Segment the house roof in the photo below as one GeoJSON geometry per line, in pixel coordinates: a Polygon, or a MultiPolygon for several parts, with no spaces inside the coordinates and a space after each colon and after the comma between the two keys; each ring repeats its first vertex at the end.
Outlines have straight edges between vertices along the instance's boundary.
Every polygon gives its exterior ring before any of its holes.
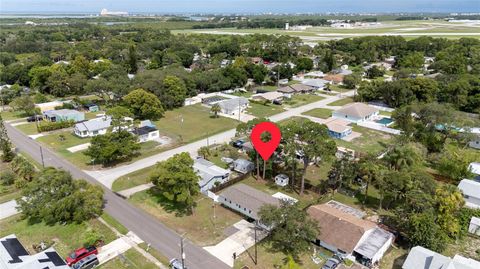
{"type": "Polygon", "coordinates": [[[278,87],[277,92],[286,93],[294,93],[295,91],[292,87],[288,86],[286,86],[284,87],[279,88],[278,87]]]}
{"type": "Polygon", "coordinates": [[[310,216],[317,221],[321,232],[317,237],[317,238],[326,243],[347,252],[352,252],[362,237],[367,231],[376,227],[375,223],[361,219],[340,209],[334,207],[327,204],[322,204],[318,205],[314,205],[309,207],[307,211],[310,216]]]}
{"type": "Polygon", "coordinates": [[[245,159],[237,159],[233,162],[236,168],[237,167],[239,166],[243,168],[249,167],[248,166],[253,164],[253,163],[245,159]]]}
{"type": "Polygon", "coordinates": [[[480,175],[480,163],[478,162],[473,162],[469,164],[469,168],[471,172],[475,174],[480,175]]]}
{"type": "Polygon", "coordinates": [[[79,130],[81,132],[85,131],[89,131],[91,132],[106,129],[110,127],[111,123],[111,118],[109,117],[100,117],[102,118],[97,118],[86,121],[80,122],[76,124],[75,125],[75,129],[79,130]]]}
{"type": "Polygon", "coordinates": [[[354,251],[368,258],[372,259],[386,243],[394,237],[391,233],[384,230],[378,227],[377,227],[370,231],[369,231],[368,235],[360,244],[355,247],[354,251]]]}
{"type": "Polygon", "coordinates": [[[258,213],[261,207],[268,204],[276,206],[280,206],[280,201],[270,195],[251,187],[244,184],[236,184],[224,190],[219,196],[226,198],[234,203],[238,204],[242,207],[252,210],[252,216],[256,219],[258,219],[258,213]]]}
{"type": "Polygon", "coordinates": [[[223,100],[219,102],[218,103],[222,110],[232,110],[237,109],[239,105],[242,106],[246,105],[248,104],[248,100],[246,98],[242,97],[237,97],[239,98],[235,98],[223,100]]]}
{"type": "Polygon", "coordinates": [[[13,234],[0,238],[0,268],[5,269],[36,269],[40,268],[61,269],[66,269],[71,268],[66,265],[65,261],[61,258],[54,248],[49,248],[41,252],[31,255],[26,250],[14,234],[13,234]]]}
{"type": "Polygon", "coordinates": [[[261,94],[259,94],[251,97],[255,98],[259,97],[270,101],[274,101],[275,100],[283,97],[283,94],[277,91],[271,91],[273,92],[268,92],[261,94]]]}
{"type": "Polygon", "coordinates": [[[480,218],[474,217],[472,217],[470,223],[471,226],[472,224],[480,226],[480,218]]]}
{"type": "Polygon", "coordinates": [[[330,82],[331,81],[335,83],[338,83],[343,82],[344,76],[345,75],[339,74],[329,74],[325,76],[324,79],[325,80],[330,82]]]}
{"type": "Polygon", "coordinates": [[[464,195],[468,195],[468,196],[480,199],[480,182],[475,181],[467,179],[463,179],[459,184],[458,187],[463,193],[464,195]]]}
{"type": "Polygon", "coordinates": [[[199,184],[201,187],[205,185],[211,180],[216,177],[223,177],[228,176],[230,172],[227,170],[217,166],[211,162],[202,158],[199,158],[194,161],[194,163],[193,167],[195,171],[201,178],[199,182],[199,184]]]}
{"type": "Polygon", "coordinates": [[[332,131],[338,133],[342,133],[348,130],[353,129],[349,126],[347,126],[351,123],[342,119],[336,118],[328,118],[324,123],[330,131],[332,131]]]}
{"type": "Polygon", "coordinates": [[[453,259],[445,256],[420,246],[416,246],[411,249],[401,269],[476,269],[480,268],[480,262],[475,260],[458,255],[455,255],[453,259]]]}
{"type": "Polygon", "coordinates": [[[297,92],[305,92],[312,91],[314,88],[312,86],[304,84],[293,84],[289,86],[291,87],[291,88],[297,92]]]}
{"type": "Polygon", "coordinates": [[[135,134],[138,135],[145,135],[158,130],[157,128],[149,126],[141,126],[143,127],[136,128],[131,132],[135,134]]]}
{"type": "Polygon", "coordinates": [[[345,106],[335,112],[355,117],[357,117],[362,118],[370,115],[374,113],[379,111],[379,110],[375,108],[362,103],[354,103],[346,105],[345,106]]]}
{"type": "Polygon", "coordinates": [[[58,110],[51,110],[43,112],[43,113],[49,117],[56,116],[61,116],[59,117],[66,116],[67,116],[79,114],[84,114],[83,112],[75,111],[77,110],[67,109],[62,109],[58,110]]]}
{"type": "Polygon", "coordinates": [[[316,88],[322,88],[329,82],[323,79],[309,79],[304,81],[303,80],[302,84],[308,86],[316,88]]]}
{"type": "Polygon", "coordinates": [[[40,108],[44,107],[61,106],[63,105],[63,102],[61,101],[56,100],[54,101],[43,103],[35,104],[36,107],[40,107],[40,108]]]}

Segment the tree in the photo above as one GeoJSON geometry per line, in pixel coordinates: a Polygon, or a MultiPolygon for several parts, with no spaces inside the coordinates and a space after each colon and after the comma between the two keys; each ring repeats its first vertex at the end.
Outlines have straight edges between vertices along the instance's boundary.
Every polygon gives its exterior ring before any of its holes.
{"type": "Polygon", "coordinates": [[[211,155],[210,148],[206,146],[203,146],[199,148],[198,153],[201,156],[205,159],[209,159],[207,158],[211,155]]]}
{"type": "Polygon", "coordinates": [[[416,213],[418,214],[413,214],[407,218],[407,224],[405,228],[411,246],[417,246],[419,245],[437,252],[442,252],[447,244],[448,237],[438,224],[435,222],[436,216],[432,213],[416,213]]]}
{"type": "Polygon", "coordinates": [[[35,168],[28,160],[23,157],[19,155],[17,155],[12,159],[11,166],[12,170],[16,173],[16,175],[25,180],[30,181],[33,177],[35,173],[35,168]]]}
{"type": "Polygon", "coordinates": [[[128,61],[129,71],[132,73],[136,73],[138,68],[137,63],[137,56],[136,49],[135,45],[132,44],[129,48],[128,53],[128,61]]]}
{"type": "Polygon", "coordinates": [[[133,113],[127,108],[123,106],[116,106],[111,108],[106,111],[106,114],[110,116],[112,120],[112,130],[115,130],[124,129],[130,125],[131,125],[131,122],[126,120],[126,118],[134,116],[133,115],[133,113]]]}
{"type": "Polygon", "coordinates": [[[73,180],[72,176],[68,172],[50,167],[45,169],[32,181],[28,183],[22,191],[23,198],[16,199],[20,209],[24,216],[33,222],[42,221],[50,225],[57,223],[70,222],[75,222],[80,223],[84,221],[101,215],[103,204],[103,191],[101,187],[92,185],[83,180],[73,180]]]}
{"type": "Polygon", "coordinates": [[[345,75],[343,83],[349,89],[353,89],[361,83],[362,79],[360,74],[356,73],[353,73],[349,75],[345,75]]]}
{"type": "Polygon", "coordinates": [[[269,205],[265,205],[260,208],[259,215],[261,223],[271,228],[271,240],[275,249],[280,251],[287,255],[297,258],[301,254],[307,251],[310,247],[310,241],[318,236],[319,232],[319,227],[317,222],[309,217],[308,213],[300,208],[295,204],[282,200],[279,206],[269,205]]]}
{"type": "Polygon", "coordinates": [[[375,79],[373,78],[381,77],[383,76],[385,72],[376,66],[374,65],[366,71],[366,77],[370,79],[375,79]]]}
{"type": "Polygon", "coordinates": [[[195,198],[200,192],[198,184],[199,177],[195,172],[193,168],[193,160],[188,153],[179,153],[164,161],[157,163],[155,169],[150,177],[152,182],[163,196],[169,201],[181,206],[180,210],[185,210],[187,214],[193,213],[193,209],[196,205],[195,198]]]}
{"type": "Polygon", "coordinates": [[[409,169],[413,166],[421,166],[424,162],[426,155],[426,149],[422,145],[414,144],[406,144],[404,145],[400,144],[395,146],[387,152],[383,159],[386,162],[390,169],[401,170],[409,169]]]}
{"type": "Polygon", "coordinates": [[[12,150],[12,145],[8,136],[7,133],[1,114],[0,115],[0,150],[2,151],[2,155],[1,158],[3,162],[10,162],[15,156],[14,152],[12,150]]]}
{"type": "Polygon", "coordinates": [[[23,111],[26,115],[30,116],[35,114],[35,105],[32,98],[28,95],[24,95],[13,99],[10,105],[15,111],[23,111]]]}
{"type": "Polygon", "coordinates": [[[437,221],[440,227],[451,237],[457,237],[460,235],[461,229],[459,221],[456,216],[464,205],[465,203],[462,193],[458,189],[458,188],[452,185],[444,185],[436,189],[435,198],[437,202],[437,213],[438,211],[437,221]]]}
{"type": "Polygon", "coordinates": [[[423,67],[424,63],[424,57],[423,53],[419,52],[415,52],[408,54],[400,58],[398,62],[398,66],[402,68],[409,68],[414,69],[418,71],[423,67]]]}
{"type": "Polygon", "coordinates": [[[217,118],[218,118],[218,113],[222,112],[221,111],[221,108],[219,104],[217,103],[213,105],[212,104],[211,111],[213,114],[214,112],[214,117],[217,118]]]}
{"type": "Polygon", "coordinates": [[[365,192],[364,196],[363,204],[365,204],[368,198],[368,193],[370,185],[376,181],[379,177],[379,172],[382,168],[381,164],[378,160],[376,156],[371,153],[360,160],[358,167],[358,176],[362,181],[365,187],[365,192]]]}
{"type": "Polygon", "coordinates": [[[137,142],[138,138],[126,130],[120,129],[114,132],[103,135],[96,136],[91,139],[91,144],[84,154],[92,158],[92,162],[107,165],[126,160],[130,159],[138,153],[140,146],[137,142]]]}
{"type": "Polygon", "coordinates": [[[336,190],[341,188],[346,185],[346,186],[350,185],[352,181],[355,177],[357,168],[356,164],[353,160],[353,156],[349,154],[344,154],[340,159],[336,159],[332,165],[331,169],[328,174],[328,182],[332,190],[332,197],[336,190]]]}
{"type": "Polygon", "coordinates": [[[136,118],[140,119],[144,119],[157,120],[163,116],[164,111],[161,103],[157,96],[153,94],[142,89],[139,89],[132,91],[124,97],[124,102],[135,116],[136,118]]]}
{"type": "Polygon", "coordinates": [[[297,73],[299,72],[303,72],[312,70],[313,68],[313,61],[309,58],[303,57],[305,58],[300,58],[295,61],[296,65],[295,69],[297,73]]]}
{"type": "Polygon", "coordinates": [[[282,132],[282,137],[285,142],[294,145],[295,150],[295,154],[300,155],[303,162],[303,170],[301,182],[300,194],[303,194],[307,169],[311,162],[316,162],[319,160],[324,161],[334,156],[336,149],[336,145],[329,135],[326,126],[308,120],[301,123],[293,121],[283,126],[286,132],[282,132]]]}
{"type": "Polygon", "coordinates": [[[158,93],[159,98],[166,109],[170,109],[183,106],[184,101],[187,96],[187,89],[184,82],[180,78],[173,76],[167,75],[162,83],[162,89],[158,93]]]}

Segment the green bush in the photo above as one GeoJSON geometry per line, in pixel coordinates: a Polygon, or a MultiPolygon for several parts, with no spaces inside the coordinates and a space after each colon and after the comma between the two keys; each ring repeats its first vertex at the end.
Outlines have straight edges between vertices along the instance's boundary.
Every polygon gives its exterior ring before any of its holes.
{"type": "Polygon", "coordinates": [[[75,121],[71,120],[70,121],[50,122],[40,122],[37,128],[38,132],[44,132],[56,130],[66,128],[73,127],[71,126],[75,125],[75,121]]]}
{"type": "Polygon", "coordinates": [[[23,188],[27,185],[28,181],[26,179],[22,178],[17,178],[14,182],[16,188],[21,189],[23,188]]]}
{"type": "Polygon", "coordinates": [[[6,171],[0,175],[0,184],[6,186],[12,185],[15,182],[16,176],[12,171],[6,171]]]}
{"type": "Polygon", "coordinates": [[[86,232],[84,236],[83,245],[86,247],[94,245],[97,245],[97,243],[104,241],[104,236],[96,231],[94,230],[90,230],[86,232]]]}

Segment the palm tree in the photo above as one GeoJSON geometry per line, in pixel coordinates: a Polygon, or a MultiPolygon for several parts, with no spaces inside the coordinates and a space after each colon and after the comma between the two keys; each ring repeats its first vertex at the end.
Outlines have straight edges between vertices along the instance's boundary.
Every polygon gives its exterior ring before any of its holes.
{"type": "Polygon", "coordinates": [[[222,112],[221,111],[221,106],[220,108],[219,104],[214,104],[213,106],[212,104],[211,111],[212,112],[214,113],[214,117],[217,118],[218,118],[218,113],[222,112]]]}
{"type": "Polygon", "coordinates": [[[205,159],[207,159],[210,154],[210,149],[208,147],[204,146],[200,148],[199,147],[198,154],[200,155],[205,159]]]}

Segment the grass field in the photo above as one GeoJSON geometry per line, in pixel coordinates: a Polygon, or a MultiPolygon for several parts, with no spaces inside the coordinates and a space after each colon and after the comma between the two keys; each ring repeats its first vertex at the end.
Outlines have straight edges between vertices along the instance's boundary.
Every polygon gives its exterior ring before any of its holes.
{"type": "Polygon", "coordinates": [[[36,128],[36,123],[25,123],[27,124],[23,124],[15,126],[13,126],[22,132],[27,135],[31,135],[38,134],[37,127],[36,128]]]}
{"type": "Polygon", "coordinates": [[[301,114],[319,118],[326,119],[330,117],[331,117],[332,113],[333,110],[328,109],[324,108],[318,108],[305,112],[301,114]]]}
{"type": "Polygon", "coordinates": [[[3,111],[0,113],[1,115],[3,120],[13,120],[17,119],[24,118],[27,116],[20,112],[8,111],[3,111]]]}
{"type": "Polygon", "coordinates": [[[312,94],[295,94],[297,95],[293,95],[291,99],[287,99],[282,103],[286,106],[294,108],[325,99],[324,97],[312,94]]]}
{"type": "Polygon", "coordinates": [[[0,237],[15,233],[19,240],[30,253],[34,253],[32,245],[41,243],[42,241],[48,243],[53,243],[53,247],[57,250],[62,257],[64,257],[74,250],[83,246],[83,243],[88,232],[93,230],[102,235],[105,243],[107,243],[117,238],[115,234],[98,220],[94,219],[79,224],[75,223],[65,225],[59,224],[50,226],[43,223],[32,224],[28,224],[28,220],[22,220],[20,216],[16,215],[6,219],[0,220],[0,237]]]}
{"type": "Polygon", "coordinates": [[[344,98],[327,104],[327,106],[343,106],[347,104],[352,103],[354,101],[353,98],[347,97],[349,98],[344,98]]]}
{"type": "Polygon", "coordinates": [[[170,111],[166,112],[164,117],[157,121],[155,123],[161,134],[166,135],[174,139],[177,143],[184,144],[192,142],[220,132],[235,128],[238,123],[237,121],[229,118],[222,117],[216,118],[211,118],[210,109],[199,104],[183,107],[170,111]]]}
{"type": "Polygon", "coordinates": [[[242,219],[241,216],[219,205],[213,206],[212,200],[206,197],[198,196],[197,205],[192,215],[179,215],[176,210],[176,206],[167,201],[159,195],[155,189],[150,190],[137,193],[129,199],[133,204],[149,213],[166,225],[173,229],[180,234],[186,233],[186,236],[198,245],[204,246],[216,244],[225,238],[224,229],[232,225],[242,219]]]}
{"type": "Polygon", "coordinates": [[[114,181],[112,188],[113,191],[119,191],[127,189],[143,184],[150,182],[150,175],[152,171],[153,171],[155,166],[151,166],[136,171],[129,174],[121,177],[114,181]]]}
{"type": "Polygon", "coordinates": [[[352,128],[354,132],[358,132],[362,134],[361,136],[351,141],[346,141],[339,139],[334,139],[338,146],[340,146],[355,150],[357,152],[368,153],[372,153],[377,154],[383,151],[390,142],[391,142],[392,136],[383,132],[378,131],[354,125],[352,128]]]}
{"type": "Polygon", "coordinates": [[[265,105],[251,102],[247,111],[247,113],[259,118],[263,117],[267,117],[280,113],[284,111],[283,107],[279,105],[269,104],[265,105]]]}

